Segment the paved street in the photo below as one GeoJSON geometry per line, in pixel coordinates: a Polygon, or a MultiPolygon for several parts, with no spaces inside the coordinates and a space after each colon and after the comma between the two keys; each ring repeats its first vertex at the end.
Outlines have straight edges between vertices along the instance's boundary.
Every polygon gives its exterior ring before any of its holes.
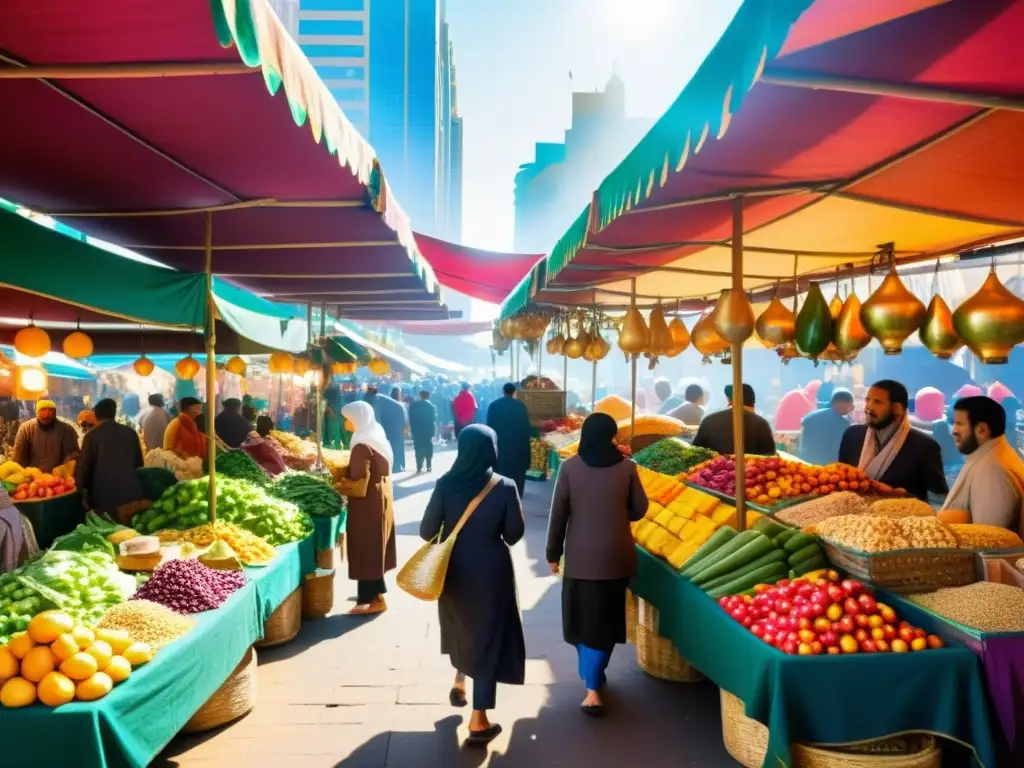
{"type": "MultiPolygon", "coordinates": [[[[653,680],[637,668],[633,646],[619,646],[610,669],[609,717],[599,722],[584,717],[577,708],[584,694],[576,674],[575,652],[561,640],[559,582],[547,573],[543,545],[552,483],[528,483],[525,502],[528,535],[513,550],[527,642],[526,686],[499,686],[498,705],[491,718],[504,726],[504,733],[485,750],[462,746],[469,711],[451,709],[447,700],[453,672],[440,654],[436,606],[419,602],[399,591],[390,577],[389,611],[375,618],[352,619],[344,615],[354,599],[355,589],[343,568],[337,576],[335,614],[321,621],[307,623],[296,641],[259,652],[258,698],[255,709],[239,722],[211,734],[176,739],[155,764],[165,766],[348,768],[436,768],[491,766],[526,768],[553,766],[619,767],[644,764],[720,768],[735,766],[722,747],[717,688],[709,684],[683,685],[653,680]]],[[[454,452],[439,454],[433,475],[415,477],[405,472],[396,483],[399,563],[403,562],[419,544],[418,523],[436,477],[450,465],[454,452]]]]}

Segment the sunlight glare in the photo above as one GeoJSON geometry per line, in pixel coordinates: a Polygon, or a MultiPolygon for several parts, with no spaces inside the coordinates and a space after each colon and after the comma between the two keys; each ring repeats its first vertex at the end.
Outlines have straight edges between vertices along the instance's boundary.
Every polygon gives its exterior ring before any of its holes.
{"type": "Polygon", "coordinates": [[[605,0],[607,22],[622,34],[630,36],[654,33],[667,18],[671,0],[605,0]]]}

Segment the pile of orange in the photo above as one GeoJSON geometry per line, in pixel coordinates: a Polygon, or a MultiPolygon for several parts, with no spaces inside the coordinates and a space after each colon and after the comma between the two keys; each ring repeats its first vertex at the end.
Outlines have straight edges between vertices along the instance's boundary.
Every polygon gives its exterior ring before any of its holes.
{"type": "Polygon", "coordinates": [[[746,497],[749,501],[765,506],[775,505],[784,500],[812,495],[825,495],[840,491],[887,494],[893,492],[892,487],[871,480],[861,471],[855,467],[840,463],[819,466],[787,461],[776,457],[753,457],[746,460],[746,476],[747,480],[746,497]]]}

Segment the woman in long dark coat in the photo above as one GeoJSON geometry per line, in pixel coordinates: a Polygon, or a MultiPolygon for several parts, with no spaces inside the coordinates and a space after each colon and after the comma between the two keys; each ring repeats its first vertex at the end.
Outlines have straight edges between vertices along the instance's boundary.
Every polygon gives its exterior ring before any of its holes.
{"type": "Polygon", "coordinates": [[[357,604],[349,613],[355,615],[368,615],[386,611],[384,574],[397,566],[391,479],[391,448],[382,428],[375,420],[372,407],[367,402],[357,401],[343,406],[342,415],[354,425],[349,466],[345,478],[336,486],[348,499],[346,546],[350,579],[358,581],[357,604]]]}
{"type": "Polygon", "coordinates": [[[549,524],[546,555],[552,572],[557,574],[564,553],[562,596],[563,634],[565,641],[577,648],[580,674],[587,692],[581,706],[585,714],[598,716],[604,713],[600,691],[606,684],[605,671],[615,645],[626,641],[625,594],[630,577],[636,573],[637,559],[629,523],[643,518],[649,504],[633,461],[625,459],[613,442],[618,428],[615,420],[606,414],[596,413],[588,416],[583,425],[578,454],[561,465],[553,495],[549,524]]]}
{"type": "Polygon", "coordinates": [[[429,541],[441,531],[448,536],[472,500],[488,486],[493,476],[497,481],[465,523],[454,546],[439,604],[442,654],[447,654],[458,673],[451,694],[452,705],[465,706],[465,676],[473,678],[473,712],[469,724],[470,742],[486,744],[501,732],[501,726],[490,723],[486,712],[495,707],[496,683],[523,685],[525,672],[525,643],[509,546],[519,541],[524,533],[524,519],[515,483],[494,473],[497,458],[496,435],[488,426],[470,425],[459,434],[458,455],[450,471],[439,479],[424,514],[419,535],[429,541]]]}

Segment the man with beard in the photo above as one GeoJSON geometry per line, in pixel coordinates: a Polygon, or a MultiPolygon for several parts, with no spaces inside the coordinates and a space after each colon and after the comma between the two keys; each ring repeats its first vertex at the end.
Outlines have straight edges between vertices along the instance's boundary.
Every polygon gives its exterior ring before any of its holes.
{"type": "Polygon", "coordinates": [[[57,418],[56,404],[51,400],[43,400],[36,402],[36,418],[23,423],[19,428],[15,442],[13,461],[24,467],[35,467],[46,473],[50,472],[56,467],[77,456],[79,452],[78,437],[72,425],[57,418]]]}
{"type": "Polygon", "coordinates": [[[898,382],[891,380],[881,380],[872,385],[866,393],[864,411],[867,424],[850,426],[844,433],[839,448],[838,461],[857,467],[871,479],[894,488],[901,488],[922,501],[928,501],[928,493],[943,496],[948,492],[939,445],[931,436],[912,428],[908,415],[909,394],[906,388],[898,382]]]}
{"type": "Polygon", "coordinates": [[[1022,506],[1024,502],[1024,462],[1006,438],[1006,413],[1002,405],[989,397],[977,396],[959,399],[954,405],[954,419],[952,433],[958,449],[967,458],[942,509],[941,516],[948,510],[961,510],[969,513],[970,520],[957,519],[950,522],[967,522],[1000,526],[1019,534],[1022,530],[1022,506]]]}

